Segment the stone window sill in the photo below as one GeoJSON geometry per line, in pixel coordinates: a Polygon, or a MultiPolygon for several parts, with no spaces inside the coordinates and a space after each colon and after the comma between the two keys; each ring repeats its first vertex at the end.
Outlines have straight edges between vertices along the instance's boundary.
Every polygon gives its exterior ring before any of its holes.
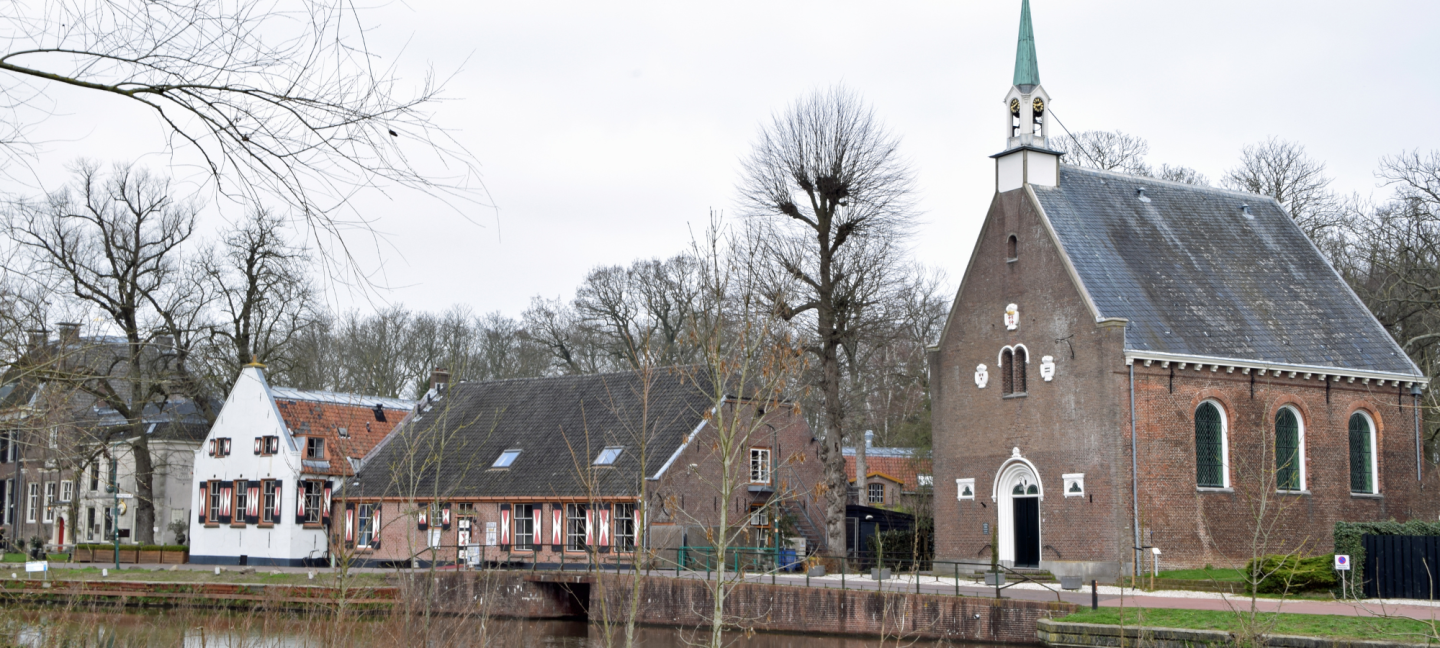
{"type": "Polygon", "coordinates": [[[1308,490],[1276,490],[1276,495],[1304,496],[1310,496],[1312,493],[1308,490]]]}
{"type": "Polygon", "coordinates": [[[1351,492],[1351,497],[1358,499],[1382,499],[1384,498],[1383,494],[1377,493],[1371,493],[1351,492]]]}
{"type": "Polygon", "coordinates": [[[1007,394],[1002,397],[1004,399],[1008,399],[1023,398],[1029,395],[1025,392],[1007,394]]]}
{"type": "Polygon", "coordinates": [[[1233,488],[1227,487],[1197,487],[1196,490],[1200,493],[1218,493],[1233,494],[1234,492],[1233,488]]]}

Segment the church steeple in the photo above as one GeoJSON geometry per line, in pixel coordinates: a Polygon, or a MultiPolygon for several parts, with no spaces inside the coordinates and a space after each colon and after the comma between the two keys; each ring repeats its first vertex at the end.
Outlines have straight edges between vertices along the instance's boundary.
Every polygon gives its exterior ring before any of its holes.
{"type": "Polygon", "coordinates": [[[1028,0],[1022,0],[1020,25],[1012,87],[1005,97],[1007,137],[1005,151],[992,157],[997,159],[997,191],[1007,191],[1020,188],[1027,184],[1055,187],[1058,183],[1058,166],[1060,153],[1052,150],[1049,143],[1048,113],[1050,98],[1040,83],[1032,19],[1028,0]]]}
{"type": "Polygon", "coordinates": [[[1029,0],[1022,0],[1022,6],[1021,19],[1014,74],[1013,85],[1018,86],[1036,86],[1040,84],[1029,0]]]}

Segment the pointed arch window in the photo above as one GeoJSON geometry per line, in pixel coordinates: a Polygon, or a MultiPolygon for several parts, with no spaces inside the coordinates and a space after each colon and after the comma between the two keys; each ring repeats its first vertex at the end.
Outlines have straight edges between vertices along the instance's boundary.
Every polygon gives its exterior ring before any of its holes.
{"type": "Polygon", "coordinates": [[[1195,411],[1196,481],[1197,487],[1206,488],[1224,488],[1228,486],[1228,455],[1226,443],[1225,417],[1215,402],[1205,401],[1195,411]]]}
{"type": "Polygon", "coordinates": [[[1350,487],[1351,493],[1364,494],[1374,494],[1378,492],[1378,488],[1376,476],[1375,427],[1369,417],[1364,412],[1356,412],[1350,417],[1349,424],[1350,487]]]}
{"type": "Polygon", "coordinates": [[[1014,351],[1013,378],[1015,393],[1027,393],[1026,378],[1026,366],[1028,362],[1028,357],[1026,349],[1022,346],[1017,345],[1014,351]]]}
{"type": "Polygon", "coordinates": [[[1276,413],[1275,434],[1276,487],[1280,491],[1304,491],[1304,454],[1303,431],[1299,417],[1294,409],[1289,407],[1283,407],[1276,413]]]}
{"type": "Polygon", "coordinates": [[[1015,388],[1012,369],[1015,363],[1014,351],[1007,347],[1001,352],[1000,367],[1002,378],[1002,390],[1004,395],[1009,395],[1015,393],[1015,388]]]}

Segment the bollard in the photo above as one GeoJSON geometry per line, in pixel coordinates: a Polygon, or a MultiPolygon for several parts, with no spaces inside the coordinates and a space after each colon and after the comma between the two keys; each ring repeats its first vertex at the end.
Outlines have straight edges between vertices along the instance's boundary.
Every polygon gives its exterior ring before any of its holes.
{"type": "Polygon", "coordinates": [[[955,591],[955,596],[960,596],[960,590],[958,568],[958,563],[953,565],[954,569],[955,591]]]}
{"type": "Polygon", "coordinates": [[[841,571],[841,578],[842,592],[845,588],[845,579],[847,568],[847,560],[844,558],[842,558],[841,571]]]}
{"type": "Polygon", "coordinates": [[[1098,588],[1097,581],[1092,579],[1092,610],[1098,610],[1098,588]]]}

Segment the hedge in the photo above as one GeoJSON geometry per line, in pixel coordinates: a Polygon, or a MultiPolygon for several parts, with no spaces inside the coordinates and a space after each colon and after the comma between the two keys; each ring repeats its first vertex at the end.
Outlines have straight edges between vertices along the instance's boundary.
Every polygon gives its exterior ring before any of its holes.
{"type": "MultiPolygon", "coordinates": [[[[1367,535],[1440,536],[1440,522],[1413,520],[1402,522],[1390,521],[1382,522],[1336,522],[1333,533],[1335,553],[1351,556],[1351,573],[1348,581],[1354,585],[1362,578],[1365,558],[1361,537],[1367,535]]],[[[1359,591],[1354,587],[1350,587],[1352,592],[1359,591]]]]}
{"type": "MultiPolygon", "coordinates": [[[[1295,555],[1270,555],[1259,559],[1258,572],[1255,560],[1250,561],[1244,569],[1247,580],[1255,574],[1265,575],[1253,588],[1256,592],[1278,594],[1330,590],[1338,586],[1339,582],[1333,567],[1333,554],[1311,557],[1302,557],[1295,555]]],[[[1251,585],[1247,582],[1247,590],[1251,590],[1251,585]]]]}

